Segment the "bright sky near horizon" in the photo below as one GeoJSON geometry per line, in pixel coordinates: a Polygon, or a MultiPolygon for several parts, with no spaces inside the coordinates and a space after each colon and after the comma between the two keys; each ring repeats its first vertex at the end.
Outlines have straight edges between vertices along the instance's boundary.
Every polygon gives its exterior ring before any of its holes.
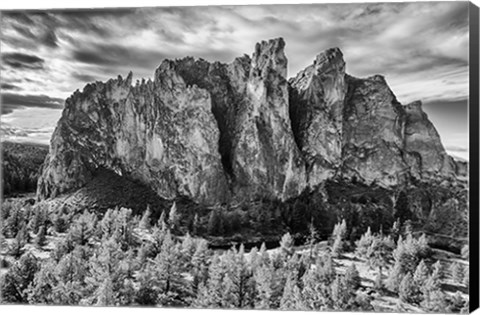
{"type": "Polygon", "coordinates": [[[89,82],[124,75],[133,70],[135,79],[152,77],[155,68],[166,58],[180,58],[188,55],[214,61],[230,62],[237,56],[252,53],[256,41],[282,36],[286,42],[286,54],[289,60],[289,76],[293,76],[312,62],[319,52],[331,47],[338,47],[343,51],[349,74],[361,77],[377,74],[383,74],[400,101],[405,104],[418,99],[424,102],[424,108],[438,130],[447,149],[452,155],[468,159],[468,2],[459,2],[371,3],[256,6],[190,7],[168,7],[129,9],[3,12],[1,17],[2,103],[1,127],[6,138],[35,142],[47,143],[61,113],[64,99],[89,82]]]}

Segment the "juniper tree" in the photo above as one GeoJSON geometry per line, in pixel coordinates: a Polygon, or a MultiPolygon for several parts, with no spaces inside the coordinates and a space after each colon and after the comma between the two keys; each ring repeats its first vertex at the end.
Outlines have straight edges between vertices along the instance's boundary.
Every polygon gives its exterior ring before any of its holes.
{"type": "Polygon", "coordinates": [[[46,229],[45,225],[41,225],[43,226],[39,227],[39,231],[37,235],[35,240],[35,244],[39,247],[43,247],[46,243],[47,239],[46,238],[46,229]]]}
{"type": "Polygon", "coordinates": [[[29,221],[28,226],[30,231],[31,231],[35,234],[37,234],[40,227],[46,224],[47,223],[48,215],[46,210],[42,207],[37,207],[37,209],[34,214],[29,221]]]}
{"type": "Polygon", "coordinates": [[[288,232],[282,236],[280,243],[281,254],[287,257],[293,255],[294,251],[294,241],[291,235],[288,232]]]}
{"type": "Polygon", "coordinates": [[[9,244],[8,249],[8,253],[17,259],[24,254],[25,250],[24,251],[24,246],[28,243],[25,239],[25,233],[22,230],[18,231],[13,241],[9,244]]]}
{"type": "Polygon", "coordinates": [[[19,204],[18,203],[14,203],[10,209],[8,218],[4,221],[3,220],[4,223],[3,230],[6,237],[15,237],[24,225],[25,224],[25,220],[23,212],[19,204]]]}
{"type": "Polygon", "coordinates": [[[348,288],[350,288],[354,290],[356,290],[360,287],[361,283],[361,280],[360,275],[357,269],[355,264],[351,264],[346,270],[345,275],[345,282],[348,288]]]}

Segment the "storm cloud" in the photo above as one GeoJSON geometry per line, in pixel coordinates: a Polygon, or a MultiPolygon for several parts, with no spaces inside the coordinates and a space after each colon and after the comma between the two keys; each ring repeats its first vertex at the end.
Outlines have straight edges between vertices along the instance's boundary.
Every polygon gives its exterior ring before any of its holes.
{"type": "Polygon", "coordinates": [[[2,114],[12,112],[15,108],[34,107],[55,109],[59,109],[63,108],[64,100],[59,98],[52,98],[48,96],[44,95],[26,95],[10,93],[1,93],[2,114]]]}
{"type": "Polygon", "coordinates": [[[8,66],[18,69],[22,69],[39,70],[44,69],[44,64],[45,60],[37,56],[15,52],[11,53],[6,53],[2,54],[2,62],[8,66]]]}

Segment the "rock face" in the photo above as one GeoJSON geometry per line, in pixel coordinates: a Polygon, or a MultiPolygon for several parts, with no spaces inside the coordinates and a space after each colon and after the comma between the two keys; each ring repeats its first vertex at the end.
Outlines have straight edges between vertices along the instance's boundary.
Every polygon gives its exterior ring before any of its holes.
{"type": "Polygon", "coordinates": [[[382,186],[392,186],[404,183],[410,173],[410,168],[402,153],[403,145],[403,138],[406,117],[403,107],[398,101],[382,76],[377,75],[364,79],[359,79],[347,76],[348,90],[344,111],[343,145],[343,159],[342,172],[348,177],[355,177],[364,181],[369,184],[376,183],[382,186]]]}
{"type": "Polygon", "coordinates": [[[314,188],[329,178],[355,180],[387,187],[403,185],[412,178],[425,179],[435,176],[453,176],[456,169],[452,159],[446,154],[437,132],[417,102],[404,106],[400,104],[382,76],[359,79],[346,75],[343,55],[337,47],[319,54],[311,65],[287,82],[287,59],[284,53],[284,40],[279,38],[258,43],[252,56],[238,57],[230,64],[190,58],[163,61],[155,73],[153,81],[131,82],[132,76],[87,85],[82,92],[76,91],[66,102],[63,114],[52,137],[49,154],[46,158],[38,184],[37,194],[40,199],[52,197],[84,187],[99,169],[106,169],[151,187],[160,197],[168,199],[184,196],[198,203],[213,204],[262,198],[287,199],[298,196],[306,187],[314,188]]]}
{"type": "Polygon", "coordinates": [[[154,80],[131,86],[131,74],[124,80],[120,77],[116,80],[111,80],[104,84],[99,82],[85,86],[83,92],[76,92],[67,100],[64,112],[52,137],[50,152],[46,159],[38,186],[38,194],[42,197],[51,197],[81,187],[90,180],[93,172],[100,167],[113,170],[118,174],[146,183],[163,198],[172,198],[179,194],[188,196],[195,200],[208,203],[225,200],[228,196],[226,181],[218,152],[219,132],[211,108],[211,98],[208,92],[195,86],[188,86],[176,70],[175,63],[165,60],[156,71],[154,80]]]}
{"type": "Polygon", "coordinates": [[[433,125],[429,120],[426,113],[422,109],[422,104],[419,100],[405,106],[407,116],[407,120],[405,132],[405,150],[408,152],[414,152],[420,155],[421,166],[422,172],[424,176],[434,176],[438,174],[451,175],[455,173],[455,165],[453,160],[446,152],[442,144],[438,133],[433,125]]]}
{"type": "Polygon", "coordinates": [[[233,168],[234,174],[237,184],[236,188],[241,195],[265,196],[283,199],[296,196],[305,189],[305,168],[302,158],[294,140],[288,110],[288,84],[286,79],[287,65],[287,60],[284,53],[284,42],[281,38],[257,44],[253,56],[245,93],[246,106],[238,115],[238,133],[234,139],[233,168]]]}
{"type": "Polygon", "coordinates": [[[347,89],[345,77],[345,64],[342,53],[337,47],[320,53],[316,58],[313,64],[302,71],[294,78],[290,80],[290,114],[292,122],[292,128],[296,136],[297,143],[304,157],[307,166],[308,184],[313,187],[326,179],[334,176],[342,161],[343,110],[347,89]]]}

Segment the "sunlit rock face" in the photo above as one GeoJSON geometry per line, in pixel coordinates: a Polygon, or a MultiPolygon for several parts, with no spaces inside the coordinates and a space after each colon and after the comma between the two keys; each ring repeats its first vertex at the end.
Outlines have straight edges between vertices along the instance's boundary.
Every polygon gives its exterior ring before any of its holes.
{"type": "Polygon", "coordinates": [[[171,199],[182,196],[199,203],[210,204],[266,198],[285,200],[299,195],[307,188],[314,189],[328,179],[354,180],[390,188],[407,184],[411,179],[424,180],[438,176],[452,176],[466,173],[446,153],[434,127],[417,102],[404,106],[399,103],[383,77],[378,75],[361,79],[347,75],[342,52],[336,47],[319,53],[313,63],[287,82],[287,62],[284,39],[278,38],[256,44],[252,57],[245,55],[228,64],[191,58],[163,61],[155,72],[153,80],[132,83],[132,76],[89,84],[66,100],[64,111],[51,140],[50,151],[43,166],[37,189],[38,199],[50,198],[81,188],[91,180],[98,169],[106,169],[148,186],[162,198],[171,199]]]}
{"type": "Polygon", "coordinates": [[[87,85],[82,92],[76,92],[67,100],[64,112],[52,137],[50,151],[45,161],[38,187],[39,198],[54,197],[59,194],[79,188],[89,180],[96,169],[100,167],[113,170],[120,174],[147,184],[163,198],[172,198],[178,195],[187,196],[199,202],[213,203],[228,198],[228,187],[218,151],[219,130],[211,110],[211,98],[208,92],[196,86],[188,86],[178,72],[173,61],[164,61],[156,71],[154,81],[143,82],[135,86],[131,86],[131,74],[124,80],[120,78],[103,83],[99,82],[87,85]]]}
{"type": "Polygon", "coordinates": [[[303,154],[307,167],[308,185],[313,186],[317,185],[326,179],[334,176],[341,163],[343,124],[343,111],[347,88],[345,80],[345,64],[342,53],[337,47],[320,53],[316,58],[314,63],[299,73],[289,82],[291,86],[290,95],[290,114],[292,122],[292,128],[295,134],[297,143],[303,154]]]}
{"type": "Polygon", "coordinates": [[[252,59],[244,96],[245,104],[237,118],[239,131],[235,134],[232,165],[236,182],[235,191],[240,196],[247,198],[249,196],[266,196],[284,199],[296,196],[304,190],[306,183],[304,162],[294,139],[288,109],[288,84],[286,79],[287,67],[287,59],[284,53],[285,42],[281,38],[257,43],[252,59]]]}
{"type": "Polygon", "coordinates": [[[398,101],[382,76],[377,75],[364,79],[359,79],[349,76],[347,77],[348,91],[345,104],[344,113],[343,138],[343,158],[342,173],[351,177],[355,176],[368,184],[374,183],[384,186],[393,186],[405,183],[410,174],[410,167],[403,155],[404,135],[406,116],[403,107],[398,101]]]}
{"type": "Polygon", "coordinates": [[[437,131],[422,108],[422,104],[419,100],[405,106],[406,114],[407,115],[405,133],[405,150],[408,152],[415,152],[419,155],[421,164],[422,175],[427,177],[440,175],[453,176],[456,168],[455,163],[451,157],[447,155],[437,131]]]}

